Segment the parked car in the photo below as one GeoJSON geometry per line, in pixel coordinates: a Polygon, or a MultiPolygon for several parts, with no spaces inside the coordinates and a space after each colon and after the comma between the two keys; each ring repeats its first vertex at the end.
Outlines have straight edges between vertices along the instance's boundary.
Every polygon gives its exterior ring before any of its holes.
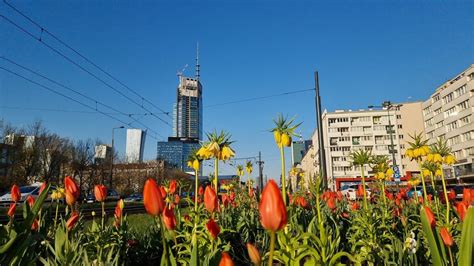
{"type": "Polygon", "coordinates": [[[139,193],[135,193],[130,195],[123,200],[126,202],[136,202],[143,201],[143,195],[139,193]]]}
{"type": "MultiPolygon", "coordinates": [[[[341,192],[343,195],[344,196],[348,198],[346,199],[352,200],[356,200],[357,198],[357,193],[358,185],[350,185],[352,186],[347,186],[342,189],[341,192]]],[[[370,198],[371,193],[370,189],[366,187],[367,197],[370,198]]]]}
{"type": "MultiPolygon", "coordinates": [[[[36,199],[39,195],[40,188],[42,184],[42,183],[38,182],[31,185],[26,186],[22,186],[20,187],[20,191],[21,195],[20,202],[21,203],[29,196],[31,196],[36,199]]],[[[12,203],[11,194],[12,193],[8,192],[7,193],[1,196],[0,199],[0,205],[3,206],[7,206],[11,204],[12,203]]],[[[49,193],[50,195],[53,190],[55,190],[55,186],[51,186],[50,191],[49,189],[49,193]]],[[[49,195],[47,199],[47,200],[51,200],[49,195]]]]}
{"type": "MultiPolygon", "coordinates": [[[[120,199],[120,195],[119,194],[116,190],[112,189],[107,189],[107,194],[106,201],[116,201],[120,199]]],[[[87,203],[92,203],[96,201],[95,196],[93,192],[91,192],[85,197],[84,201],[87,203]]]]}

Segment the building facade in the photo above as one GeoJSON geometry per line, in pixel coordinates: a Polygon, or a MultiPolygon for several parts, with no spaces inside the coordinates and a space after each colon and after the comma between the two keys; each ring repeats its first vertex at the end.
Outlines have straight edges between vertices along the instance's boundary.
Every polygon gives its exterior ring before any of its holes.
{"type": "Polygon", "coordinates": [[[202,105],[202,86],[198,78],[192,78],[181,76],[179,76],[179,85],[177,89],[177,99],[173,109],[173,136],[177,138],[184,138],[202,140],[202,123],[203,118],[202,105]]]}
{"type": "Polygon", "coordinates": [[[292,166],[296,166],[301,163],[301,161],[303,157],[306,153],[311,145],[311,140],[298,140],[292,142],[291,150],[292,154],[292,166]]]}
{"type": "Polygon", "coordinates": [[[127,129],[126,148],[126,162],[129,163],[139,163],[143,161],[144,144],[145,144],[146,133],[147,132],[140,129],[127,129]]]}
{"type": "Polygon", "coordinates": [[[473,121],[474,99],[474,65],[471,66],[437,88],[427,101],[423,102],[423,108],[424,124],[427,138],[431,144],[435,142],[440,138],[446,140],[453,153],[456,158],[457,162],[451,169],[445,169],[445,177],[451,181],[472,182],[474,179],[474,125],[473,121]]]}
{"type": "Polygon", "coordinates": [[[194,170],[187,165],[188,156],[193,150],[201,148],[199,142],[195,140],[175,138],[171,137],[166,141],[158,142],[157,151],[157,160],[162,160],[166,162],[170,167],[180,169],[185,172],[194,174],[194,170]]]}
{"type": "MultiPolygon", "coordinates": [[[[361,173],[359,168],[353,167],[350,156],[351,152],[362,149],[369,151],[374,155],[386,155],[393,166],[392,152],[401,175],[405,176],[407,172],[419,172],[418,166],[403,156],[408,147],[409,135],[424,132],[422,120],[421,102],[409,102],[394,108],[377,110],[371,109],[354,111],[350,110],[337,110],[333,112],[325,112],[322,118],[324,139],[323,141],[326,154],[326,164],[328,179],[328,185],[332,188],[339,187],[338,182],[360,177],[361,173]],[[391,149],[391,138],[393,138],[393,149],[391,149]]],[[[317,130],[312,137],[313,145],[302,159],[301,167],[306,172],[306,176],[313,174],[318,174],[318,147],[313,144],[317,144],[317,130]]],[[[365,166],[365,173],[371,173],[370,166],[365,166]]]]}

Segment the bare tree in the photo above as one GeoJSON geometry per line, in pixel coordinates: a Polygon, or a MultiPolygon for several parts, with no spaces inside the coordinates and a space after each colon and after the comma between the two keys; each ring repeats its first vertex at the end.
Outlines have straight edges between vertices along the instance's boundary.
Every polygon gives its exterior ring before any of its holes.
{"type": "Polygon", "coordinates": [[[87,141],[82,140],[76,141],[72,147],[71,152],[71,167],[74,176],[79,176],[79,182],[80,190],[83,191],[84,179],[84,175],[86,170],[90,169],[93,165],[94,161],[94,143],[92,139],[85,140],[87,141]]]}

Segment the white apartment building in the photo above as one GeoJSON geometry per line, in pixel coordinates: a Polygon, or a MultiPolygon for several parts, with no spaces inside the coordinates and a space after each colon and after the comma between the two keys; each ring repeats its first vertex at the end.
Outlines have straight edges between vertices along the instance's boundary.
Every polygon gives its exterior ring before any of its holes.
{"type": "MultiPolygon", "coordinates": [[[[353,167],[350,157],[350,152],[362,149],[371,151],[372,155],[387,155],[392,161],[392,155],[389,150],[391,144],[390,129],[389,123],[392,124],[395,160],[402,176],[406,176],[406,172],[419,172],[418,166],[404,157],[405,150],[408,146],[409,136],[423,131],[422,102],[410,102],[395,106],[389,110],[385,109],[376,110],[372,109],[355,111],[349,110],[337,110],[333,112],[325,112],[322,117],[323,123],[324,145],[326,156],[326,164],[329,188],[339,188],[339,181],[347,181],[353,179],[351,183],[358,183],[357,177],[361,175],[359,168],[353,167]]],[[[313,145],[302,160],[301,167],[306,173],[318,173],[317,157],[318,147],[313,145]]],[[[317,130],[313,135],[313,144],[317,142],[317,130]]],[[[365,171],[367,174],[371,171],[370,167],[366,167],[365,171]]]]}
{"type": "Polygon", "coordinates": [[[448,171],[445,168],[445,173],[451,181],[459,180],[468,182],[474,180],[473,162],[474,164],[474,125],[473,121],[474,99],[474,65],[472,65],[452,79],[439,86],[427,101],[423,102],[423,111],[425,131],[430,143],[434,143],[438,138],[442,138],[446,140],[458,162],[453,168],[448,171]]]}

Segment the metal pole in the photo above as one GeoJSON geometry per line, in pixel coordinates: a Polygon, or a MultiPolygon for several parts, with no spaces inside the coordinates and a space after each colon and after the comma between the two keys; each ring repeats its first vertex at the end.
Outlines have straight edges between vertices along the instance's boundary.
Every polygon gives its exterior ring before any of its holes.
{"type": "Polygon", "coordinates": [[[323,179],[323,187],[327,188],[328,184],[326,165],[325,151],[324,146],[324,139],[322,122],[322,118],[321,103],[319,85],[318,71],[315,71],[314,75],[315,79],[315,94],[316,114],[316,118],[318,133],[318,138],[319,152],[318,150],[319,158],[320,174],[323,179]]]}
{"type": "Polygon", "coordinates": [[[259,191],[260,193],[263,189],[263,163],[261,159],[261,153],[259,150],[259,158],[258,162],[259,166],[259,191]]]}
{"type": "Polygon", "coordinates": [[[114,155],[114,132],[115,128],[112,128],[112,134],[111,151],[110,168],[109,184],[109,188],[112,189],[113,177],[113,173],[114,155]]]}
{"type": "Polygon", "coordinates": [[[397,166],[396,161],[394,145],[393,135],[394,129],[392,129],[392,126],[390,116],[390,112],[391,104],[388,108],[387,106],[388,117],[389,127],[390,131],[389,132],[391,144],[391,148],[390,152],[392,155],[392,164],[393,166],[397,166]]]}

